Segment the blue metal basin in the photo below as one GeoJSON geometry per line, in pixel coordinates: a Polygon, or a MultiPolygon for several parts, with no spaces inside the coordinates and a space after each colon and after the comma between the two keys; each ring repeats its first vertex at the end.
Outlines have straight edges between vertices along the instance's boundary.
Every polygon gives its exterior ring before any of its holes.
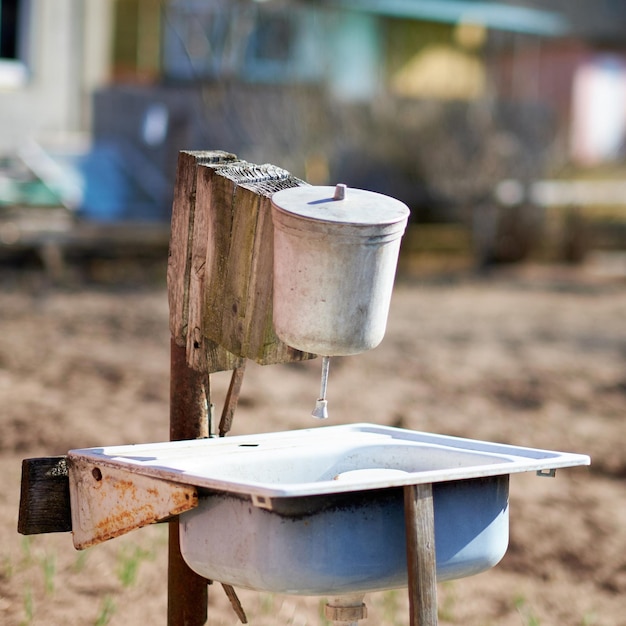
{"type": "MultiPolygon", "coordinates": [[[[203,576],[240,587],[273,592],[308,595],[324,595],[371,591],[407,586],[407,574],[403,498],[402,489],[392,487],[387,489],[281,499],[272,510],[256,507],[249,498],[231,494],[207,494],[200,498],[199,507],[181,516],[181,552],[190,567],[203,576]]],[[[479,573],[495,565],[505,553],[508,545],[508,475],[433,484],[437,573],[438,580],[447,580],[479,573]]]]}

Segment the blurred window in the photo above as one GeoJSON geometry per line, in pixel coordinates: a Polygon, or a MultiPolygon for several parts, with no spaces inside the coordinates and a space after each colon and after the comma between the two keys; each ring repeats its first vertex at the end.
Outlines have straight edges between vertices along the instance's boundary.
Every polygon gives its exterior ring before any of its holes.
{"type": "Polygon", "coordinates": [[[8,59],[17,59],[17,42],[18,38],[17,27],[19,4],[19,0],[0,0],[0,57],[8,59]]]}
{"type": "Polygon", "coordinates": [[[178,79],[200,79],[215,78],[236,73],[241,63],[241,41],[245,41],[249,34],[253,13],[248,7],[219,0],[206,0],[202,2],[191,0],[175,0],[168,4],[165,10],[163,38],[164,71],[168,77],[178,79]]]}
{"type": "Polygon", "coordinates": [[[318,81],[322,79],[324,57],[319,42],[323,40],[322,21],[317,10],[291,6],[269,7],[253,4],[232,3],[226,0],[172,0],[165,8],[163,36],[164,71],[168,78],[191,80],[218,79],[228,77],[255,82],[281,83],[318,81]]]}
{"type": "Polygon", "coordinates": [[[295,68],[291,67],[295,54],[296,31],[299,22],[285,11],[269,11],[267,12],[259,12],[249,39],[246,54],[245,74],[249,79],[262,81],[279,82],[293,78],[292,74],[295,68]]]}
{"type": "Polygon", "coordinates": [[[278,62],[288,62],[292,52],[294,35],[294,26],[289,16],[285,13],[281,14],[275,13],[268,14],[260,13],[251,39],[249,49],[253,58],[259,61],[278,62]]]}
{"type": "Polygon", "coordinates": [[[0,88],[14,88],[23,85],[27,80],[26,61],[26,49],[27,17],[29,0],[0,0],[0,88]]]}
{"type": "Polygon", "coordinates": [[[161,69],[160,49],[161,27],[161,18],[164,0],[115,0],[114,9],[113,68],[115,78],[122,81],[149,82],[153,81],[159,76],[161,69]]]}

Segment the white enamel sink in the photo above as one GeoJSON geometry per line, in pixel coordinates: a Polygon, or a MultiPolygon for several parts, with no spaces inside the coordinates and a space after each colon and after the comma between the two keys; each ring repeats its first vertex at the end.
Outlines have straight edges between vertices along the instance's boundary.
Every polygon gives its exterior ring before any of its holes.
{"type": "Polygon", "coordinates": [[[532,470],[550,476],[559,468],[590,464],[589,456],[484,442],[367,424],[355,424],[257,435],[72,451],[93,460],[126,467],[131,471],[201,487],[199,507],[180,515],[181,552],[191,568],[204,577],[233,585],[264,591],[310,595],[344,594],[406,586],[406,559],[402,486],[433,482],[437,571],[439,581],[471,575],[496,565],[508,546],[508,475],[532,470]]]}

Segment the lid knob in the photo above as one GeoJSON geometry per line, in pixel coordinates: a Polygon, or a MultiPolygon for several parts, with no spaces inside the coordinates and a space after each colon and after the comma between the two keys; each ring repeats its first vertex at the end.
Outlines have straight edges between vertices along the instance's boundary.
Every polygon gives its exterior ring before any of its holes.
{"type": "Polygon", "coordinates": [[[336,200],[343,200],[345,199],[347,186],[341,183],[336,185],[334,194],[333,199],[336,200]]]}

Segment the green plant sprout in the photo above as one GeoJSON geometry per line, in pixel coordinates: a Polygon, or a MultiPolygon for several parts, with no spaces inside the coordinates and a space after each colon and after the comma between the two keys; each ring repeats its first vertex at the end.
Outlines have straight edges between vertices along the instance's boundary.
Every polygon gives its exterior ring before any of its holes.
{"type": "Polygon", "coordinates": [[[116,609],[115,603],[110,595],[104,596],[104,598],[97,617],[94,623],[94,626],[106,626],[110,621],[116,609]]]}
{"type": "Polygon", "coordinates": [[[142,561],[154,558],[154,552],[137,546],[133,548],[123,548],[119,554],[119,564],[117,572],[119,581],[126,588],[132,586],[136,580],[139,567],[142,561]]]}
{"type": "Polygon", "coordinates": [[[30,585],[25,586],[23,602],[25,618],[20,622],[20,626],[28,626],[32,622],[34,615],[34,604],[32,592],[30,585]]]}
{"type": "Polygon", "coordinates": [[[53,594],[55,586],[56,562],[56,556],[53,554],[46,554],[41,562],[44,576],[44,588],[47,595],[53,594]]]}
{"type": "Polygon", "coordinates": [[[517,596],[514,601],[514,605],[520,616],[522,620],[523,626],[540,626],[540,620],[533,613],[528,604],[526,600],[523,596],[517,596]]]}

